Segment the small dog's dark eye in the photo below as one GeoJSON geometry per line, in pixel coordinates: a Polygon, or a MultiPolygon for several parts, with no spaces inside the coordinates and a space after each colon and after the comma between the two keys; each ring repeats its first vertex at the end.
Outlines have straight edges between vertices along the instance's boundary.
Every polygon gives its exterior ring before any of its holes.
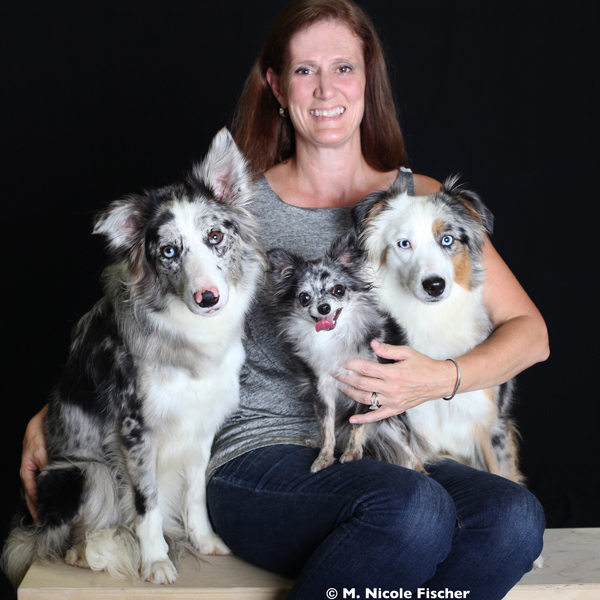
{"type": "Polygon", "coordinates": [[[338,285],[333,288],[332,293],[335,296],[339,297],[343,297],[346,291],[344,286],[342,285],[338,285]]]}
{"type": "Polygon", "coordinates": [[[223,233],[217,230],[214,230],[209,233],[208,239],[210,244],[212,245],[216,245],[220,243],[222,241],[223,237],[223,233]]]}
{"type": "Polygon", "coordinates": [[[176,255],[176,249],[171,246],[163,246],[165,247],[161,248],[161,252],[164,257],[168,259],[173,259],[176,255]]]}
{"type": "Polygon", "coordinates": [[[299,300],[300,302],[303,306],[307,306],[311,299],[311,296],[307,293],[303,292],[299,294],[299,300]]]}

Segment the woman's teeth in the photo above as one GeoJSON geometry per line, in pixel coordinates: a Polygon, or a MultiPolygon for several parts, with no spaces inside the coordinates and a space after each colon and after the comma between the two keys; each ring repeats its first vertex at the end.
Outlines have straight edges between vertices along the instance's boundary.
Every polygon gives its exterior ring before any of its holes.
{"type": "Polygon", "coordinates": [[[310,114],[317,117],[332,117],[341,115],[346,109],[342,107],[341,107],[330,110],[309,110],[310,114]]]}

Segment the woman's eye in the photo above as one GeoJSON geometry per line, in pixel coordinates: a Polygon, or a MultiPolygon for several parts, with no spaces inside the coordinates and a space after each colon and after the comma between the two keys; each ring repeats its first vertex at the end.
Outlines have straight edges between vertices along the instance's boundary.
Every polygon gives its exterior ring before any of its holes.
{"type": "Polygon", "coordinates": [[[352,67],[349,66],[349,65],[345,65],[339,68],[340,72],[344,73],[348,73],[348,72],[352,71],[352,67]]]}
{"type": "Polygon", "coordinates": [[[303,293],[305,292],[299,294],[299,299],[300,303],[304,306],[308,305],[311,299],[311,296],[307,293],[303,293]]]}
{"type": "Polygon", "coordinates": [[[402,249],[409,249],[411,248],[411,244],[409,240],[402,240],[398,241],[398,246],[402,249]]]}
{"type": "Polygon", "coordinates": [[[338,285],[333,288],[332,292],[334,296],[340,297],[340,298],[344,296],[345,292],[346,291],[344,286],[342,285],[338,285]]]}
{"type": "Polygon", "coordinates": [[[297,69],[295,73],[297,74],[306,75],[310,74],[310,69],[308,68],[302,68],[304,67],[297,69]]]}
{"type": "Polygon", "coordinates": [[[210,232],[208,238],[210,244],[212,245],[216,245],[220,243],[222,241],[223,237],[223,233],[215,230],[210,232]]]}
{"type": "Polygon", "coordinates": [[[453,236],[449,235],[445,235],[443,238],[442,237],[441,244],[445,246],[451,246],[454,240],[453,236]]]}
{"type": "Polygon", "coordinates": [[[176,251],[174,247],[170,246],[166,246],[161,249],[162,256],[163,254],[163,256],[168,259],[173,259],[176,255],[176,251]]]}

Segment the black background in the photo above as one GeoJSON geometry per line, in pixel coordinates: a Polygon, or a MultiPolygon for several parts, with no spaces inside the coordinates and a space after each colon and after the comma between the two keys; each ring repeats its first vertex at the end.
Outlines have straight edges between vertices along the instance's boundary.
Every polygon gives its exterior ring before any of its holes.
{"type": "MultiPolygon", "coordinates": [[[[201,158],[215,132],[229,122],[243,81],[274,19],[286,2],[198,1],[141,2],[87,0],[83,2],[5,2],[0,9],[1,86],[0,105],[3,310],[3,532],[18,498],[21,442],[27,421],[44,403],[66,357],[71,327],[101,295],[98,279],[104,260],[102,240],[90,236],[93,214],[114,198],[179,179],[195,158],[201,158]]],[[[543,504],[549,527],[600,526],[600,454],[597,449],[599,395],[593,382],[598,378],[597,324],[598,288],[598,107],[597,16],[593,1],[398,0],[394,1],[363,0],[387,47],[400,117],[414,171],[440,179],[457,172],[479,193],[497,217],[493,242],[546,318],[551,340],[551,359],[520,374],[516,413],[522,435],[522,467],[530,487],[543,504]]]]}

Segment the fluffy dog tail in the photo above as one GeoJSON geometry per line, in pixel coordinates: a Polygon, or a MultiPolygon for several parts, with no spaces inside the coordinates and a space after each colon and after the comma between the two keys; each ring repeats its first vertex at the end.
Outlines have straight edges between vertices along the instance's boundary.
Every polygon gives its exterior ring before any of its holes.
{"type": "Polygon", "coordinates": [[[428,462],[433,458],[433,454],[424,439],[411,429],[403,414],[378,422],[376,434],[370,436],[365,447],[365,456],[412,469],[426,474],[423,463],[428,462]]]}
{"type": "Polygon", "coordinates": [[[38,556],[38,552],[45,546],[47,554],[54,554],[55,549],[62,547],[65,540],[61,535],[61,531],[54,531],[53,535],[41,537],[39,527],[25,525],[23,519],[16,522],[4,546],[1,559],[1,566],[11,582],[16,589],[24,578],[30,566],[38,556]]]}
{"type": "Polygon", "coordinates": [[[88,533],[85,544],[85,559],[92,570],[104,570],[115,578],[135,580],[139,577],[141,558],[140,546],[136,537],[131,529],[121,526],[116,526],[106,529],[98,530],[88,533]]]}
{"type": "Polygon", "coordinates": [[[64,460],[55,462],[43,470],[38,477],[38,505],[39,523],[27,523],[25,518],[16,520],[3,549],[0,565],[14,586],[18,586],[34,561],[48,562],[63,560],[69,547],[77,548],[85,542],[88,532],[107,528],[119,522],[123,506],[114,475],[105,463],[97,461],[71,461],[64,460]]]}

